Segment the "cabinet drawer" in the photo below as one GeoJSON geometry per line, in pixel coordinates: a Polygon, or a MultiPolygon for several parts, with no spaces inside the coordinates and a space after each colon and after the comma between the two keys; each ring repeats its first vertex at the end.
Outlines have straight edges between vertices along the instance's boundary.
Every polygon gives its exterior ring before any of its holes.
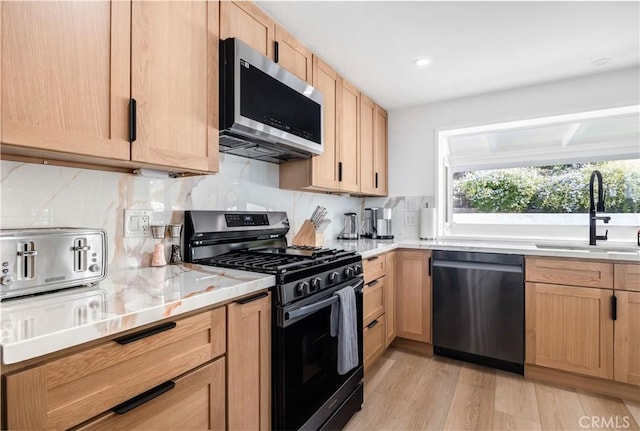
{"type": "Polygon", "coordinates": [[[109,341],[91,349],[27,370],[6,377],[7,399],[7,424],[10,429],[66,429],[102,413],[131,398],[213,359],[226,351],[226,308],[217,309],[174,321],[175,326],[160,332],[152,331],[163,327],[159,325],[133,334],[148,335],[134,340],[123,337],[109,341]]]}
{"type": "Polygon", "coordinates": [[[175,387],[140,405],[125,413],[118,413],[111,411],[75,429],[78,430],[129,430],[133,429],[150,430],[221,430],[225,429],[225,357],[219,359],[168,383],[173,383],[175,387]]]}
{"type": "Polygon", "coordinates": [[[363,260],[363,274],[365,283],[372,281],[384,275],[385,275],[385,255],[377,255],[363,260]]]}
{"type": "Polygon", "coordinates": [[[371,281],[367,284],[365,284],[363,294],[363,323],[365,326],[384,313],[384,297],[386,277],[381,277],[381,278],[371,281]]]}
{"type": "Polygon", "coordinates": [[[526,281],[563,285],[591,287],[613,289],[613,264],[583,260],[548,259],[542,258],[526,258],[526,281]]]}
{"type": "Polygon", "coordinates": [[[385,326],[385,314],[379,317],[364,327],[363,333],[364,351],[364,367],[366,371],[375,361],[385,350],[386,331],[385,326]]]}
{"type": "Polygon", "coordinates": [[[615,289],[634,291],[640,291],[640,264],[615,264],[614,273],[614,283],[615,289]]]}

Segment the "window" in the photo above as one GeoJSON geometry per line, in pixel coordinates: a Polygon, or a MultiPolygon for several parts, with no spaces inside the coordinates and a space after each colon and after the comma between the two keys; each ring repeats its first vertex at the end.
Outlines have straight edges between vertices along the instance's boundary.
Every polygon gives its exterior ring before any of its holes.
{"type": "Polygon", "coordinates": [[[606,211],[613,218],[608,226],[614,235],[631,238],[630,227],[640,227],[640,106],[621,108],[441,132],[439,138],[439,153],[438,202],[442,205],[440,233],[444,235],[516,237],[562,237],[581,238],[587,235],[589,196],[589,177],[594,169],[602,172],[606,211]]]}

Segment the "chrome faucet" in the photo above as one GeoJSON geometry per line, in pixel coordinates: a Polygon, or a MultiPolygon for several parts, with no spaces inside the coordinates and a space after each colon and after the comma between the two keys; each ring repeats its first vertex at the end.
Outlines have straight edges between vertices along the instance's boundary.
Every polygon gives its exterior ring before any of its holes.
{"type": "Polygon", "coordinates": [[[604,193],[601,172],[595,169],[591,174],[589,184],[589,196],[590,200],[589,215],[589,245],[596,245],[596,240],[607,240],[608,230],[605,231],[605,235],[600,236],[596,234],[596,220],[602,220],[606,225],[612,218],[608,216],[597,216],[597,212],[605,212],[604,197],[604,193]],[[594,202],[594,180],[597,178],[598,184],[598,194],[597,203],[594,202]]]}

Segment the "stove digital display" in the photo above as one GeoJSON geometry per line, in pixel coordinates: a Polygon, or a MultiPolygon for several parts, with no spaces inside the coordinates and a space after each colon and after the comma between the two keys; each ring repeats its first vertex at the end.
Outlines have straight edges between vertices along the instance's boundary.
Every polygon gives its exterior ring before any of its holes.
{"type": "Polygon", "coordinates": [[[268,226],[269,224],[268,218],[267,214],[225,214],[226,224],[227,222],[227,227],[234,227],[257,226],[268,226]]]}

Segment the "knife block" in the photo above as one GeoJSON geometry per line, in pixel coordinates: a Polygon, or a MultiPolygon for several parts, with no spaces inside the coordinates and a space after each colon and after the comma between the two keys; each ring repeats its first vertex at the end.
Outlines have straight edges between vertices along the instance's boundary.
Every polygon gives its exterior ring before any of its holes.
{"type": "Polygon", "coordinates": [[[310,220],[305,220],[302,226],[299,230],[294,237],[293,241],[293,245],[299,246],[322,247],[324,244],[324,234],[321,232],[316,232],[315,226],[313,224],[310,220]]]}

